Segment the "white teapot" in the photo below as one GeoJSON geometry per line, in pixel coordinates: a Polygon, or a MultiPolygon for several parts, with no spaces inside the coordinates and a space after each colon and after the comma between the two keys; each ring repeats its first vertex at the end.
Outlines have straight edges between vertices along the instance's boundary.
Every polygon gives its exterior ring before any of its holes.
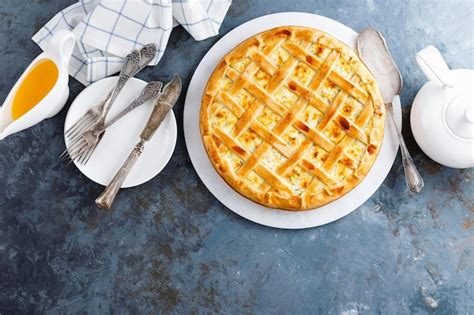
{"type": "Polygon", "coordinates": [[[450,70],[438,50],[433,46],[429,46],[417,53],[416,58],[418,64],[429,81],[420,90],[416,96],[411,109],[411,127],[416,141],[421,148],[430,158],[443,165],[455,168],[467,168],[474,167],[474,70],[466,69],[460,69],[450,70]]]}

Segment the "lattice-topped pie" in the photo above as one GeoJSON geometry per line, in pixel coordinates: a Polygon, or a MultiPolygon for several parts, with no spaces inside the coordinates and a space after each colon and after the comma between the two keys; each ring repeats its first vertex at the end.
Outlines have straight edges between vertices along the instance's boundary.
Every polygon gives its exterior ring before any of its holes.
{"type": "Polygon", "coordinates": [[[319,207],[345,194],[359,183],[366,175],[372,166],[380,149],[384,132],[385,114],[382,98],[372,75],[351,49],[328,34],[311,28],[288,26],[268,30],[244,41],[221,60],[209,80],[203,96],[200,117],[201,134],[208,154],[213,165],[226,182],[242,195],[265,206],[290,210],[301,210],[319,207]]]}

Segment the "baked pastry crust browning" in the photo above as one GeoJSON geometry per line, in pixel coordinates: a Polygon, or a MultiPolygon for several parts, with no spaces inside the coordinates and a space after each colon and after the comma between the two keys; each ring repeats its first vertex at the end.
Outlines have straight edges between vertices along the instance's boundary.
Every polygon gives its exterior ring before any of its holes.
{"type": "Polygon", "coordinates": [[[373,165],[382,143],[385,121],[385,110],[379,90],[372,75],[351,49],[328,34],[318,30],[304,27],[286,26],[269,30],[256,35],[241,43],[220,61],[210,78],[203,95],[200,116],[201,135],[210,160],[217,171],[237,192],[256,202],[269,207],[290,210],[302,210],[316,208],[342,196],[361,182],[373,165]]]}

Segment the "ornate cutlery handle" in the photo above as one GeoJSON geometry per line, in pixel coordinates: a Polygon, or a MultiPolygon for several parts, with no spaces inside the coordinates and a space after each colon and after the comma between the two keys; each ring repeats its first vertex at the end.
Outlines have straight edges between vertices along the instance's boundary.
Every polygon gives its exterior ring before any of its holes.
{"type": "Polygon", "coordinates": [[[142,70],[152,61],[156,54],[157,48],[155,44],[151,43],[146,45],[140,49],[140,62],[138,67],[132,76],[136,76],[135,75],[142,70]]]}
{"type": "Polygon", "coordinates": [[[104,129],[109,127],[124,116],[126,115],[137,107],[141,105],[160,94],[161,89],[163,85],[161,81],[152,81],[146,85],[144,89],[140,92],[139,96],[132,101],[129,105],[105,124],[104,129]]]}
{"type": "Polygon", "coordinates": [[[125,179],[129,173],[133,166],[140,156],[143,151],[144,147],[144,141],[140,140],[134,148],[130,155],[116,174],[112,180],[107,186],[101,194],[95,201],[96,205],[100,208],[106,210],[110,209],[116,196],[120,189],[125,179]]]}
{"type": "Polygon", "coordinates": [[[401,133],[395,121],[393,110],[393,107],[391,103],[387,103],[386,105],[393,124],[394,124],[399,139],[402,158],[402,163],[404,170],[405,175],[406,183],[410,191],[417,193],[421,191],[424,186],[424,182],[416,167],[406,146],[405,142],[401,133]]]}
{"type": "MultiPolygon", "coordinates": [[[[140,53],[140,60],[139,65],[136,70],[132,73],[131,77],[135,76],[137,74],[147,66],[155,56],[156,52],[156,45],[153,43],[151,43],[146,45],[139,51],[140,53]]],[[[112,95],[114,91],[115,86],[109,92],[102,102],[102,107],[109,100],[112,95]]]]}
{"type": "Polygon", "coordinates": [[[105,118],[107,114],[118,95],[125,85],[129,78],[133,76],[136,72],[139,66],[141,57],[139,50],[134,50],[129,54],[125,57],[125,61],[121,71],[119,75],[119,78],[113,90],[112,97],[111,95],[110,99],[104,107],[101,118],[105,118]]]}

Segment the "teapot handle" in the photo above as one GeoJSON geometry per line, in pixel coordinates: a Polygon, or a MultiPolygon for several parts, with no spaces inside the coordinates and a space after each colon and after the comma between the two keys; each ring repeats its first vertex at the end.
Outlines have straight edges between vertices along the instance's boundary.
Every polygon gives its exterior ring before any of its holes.
{"type": "Polygon", "coordinates": [[[448,74],[450,70],[442,56],[437,48],[431,45],[420,51],[416,54],[416,60],[419,66],[425,75],[429,80],[436,81],[440,82],[444,87],[454,87],[454,86],[450,79],[448,74]]]}
{"type": "Polygon", "coordinates": [[[48,49],[51,53],[59,56],[62,63],[68,66],[72,53],[73,49],[75,45],[75,36],[72,32],[65,29],[61,29],[56,32],[53,36],[51,40],[50,45],[48,49]]]}

